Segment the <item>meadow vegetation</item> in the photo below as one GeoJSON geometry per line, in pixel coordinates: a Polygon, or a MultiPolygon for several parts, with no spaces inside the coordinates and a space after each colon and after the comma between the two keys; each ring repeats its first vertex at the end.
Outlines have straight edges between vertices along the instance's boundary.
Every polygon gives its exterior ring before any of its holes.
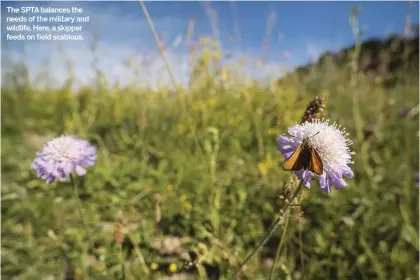
{"type": "MultiPolygon", "coordinates": [[[[1,103],[2,131],[1,153],[2,215],[1,275],[7,279],[91,279],[121,279],[123,263],[126,279],[161,279],[165,276],[181,276],[187,279],[226,279],[265,234],[275,214],[284,203],[281,197],[290,174],[279,167],[285,160],[277,149],[276,137],[300,120],[308,103],[320,94],[327,98],[324,116],[346,127],[353,142],[355,178],[347,180],[349,186],[326,195],[314,182],[311,189],[304,189],[300,208],[291,217],[276,269],[276,279],[417,279],[419,251],[419,208],[418,167],[419,163],[418,116],[419,89],[418,78],[418,36],[411,39],[393,38],[411,54],[401,58],[398,67],[380,68],[381,62],[393,60],[405,51],[394,51],[380,39],[380,55],[375,57],[376,66],[365,72],[358,59],[368,52],[369,44],[360,44],[347,49],[347,57],[331,54],[325,59],[269,84],[241,83],[233,68],[211,71],[222,56],[203,52],[190,88],[177,86],[176,90],[162,89],[153,93],[148,88],[107,86],[100,81],[73,91],[71,79],[61,88],[39,89],[30,82],[26,65],[15,64],[2,87],[1,103]],[[29,169],[36,153],[46,141],[64,133],[76,135],[91,142],[98,150],[97,162],[80,181],[80,196],[92,243],[88,239],[82,225],[71,185],[67,183],[46,184],[29,169]]],[[[281,226],[268,242],[244,267],[237,279],[267,279],[281,236],[281,226]]]]}

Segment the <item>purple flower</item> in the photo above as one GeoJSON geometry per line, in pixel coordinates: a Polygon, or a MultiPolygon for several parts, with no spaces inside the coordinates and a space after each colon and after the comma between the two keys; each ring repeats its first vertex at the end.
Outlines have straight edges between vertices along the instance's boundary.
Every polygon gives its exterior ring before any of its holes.
{"type": "Polygon", "coordinates": [[[336,189],[347,186],[347,183],[343,180],[343,176],[349,178],[354,176],[353,172],[348,165],[352,163],[351,158],[354,152],[351,152],[348,146],[353,143],[347,138],[348,134],[345,130],[335,124],[329,125],[329,120],[315,120],[312,122],[308,122],[290,127],[288,131],[293,137],[283,134],[278,137],[278,148],[287,160],[291,156],[301,143],[304,138],[309,138],[310,143],[317,151],[323,163],[323,173],[320,177],[308,170],[301,170],[295,173],[299,179],[303,180],[306,187],[310,187],[311,181],[314,177],[318,179],[321,187],[325,191],[331,193],[331,186],[335,186],[336,189]]]}
{"type": "Polygon", "coordinates": [[[37,171],[37,176],[45,180],[47,184],[53,183],[57,177],[61,181],[65,181],[74,170],[78,176],[83,176],[86,172],[85,168],[93,166],[96,159],[96,148],[88,143],[90,142],[70,136],[62,136],[52,140],[45,144],[41,151],[37,153],[37,155],[30,168],[37,171]]]}

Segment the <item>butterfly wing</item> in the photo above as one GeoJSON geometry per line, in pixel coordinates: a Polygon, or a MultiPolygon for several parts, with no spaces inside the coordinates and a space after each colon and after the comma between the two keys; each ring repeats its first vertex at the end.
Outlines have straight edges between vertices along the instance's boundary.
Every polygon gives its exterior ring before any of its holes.
{"type": "Polygon", "coordinates": [[[302,149],[302,145],[299,145],[298,147],[292,155],[292,156],[288,158],[284,164],[282,165],[282,169],[286,171],[297,171],[301,170],[304,166],[301,155],[302,149]]]}
{"type": "Polygon", "coordinates": [[[310,161],[308,169],[312,172],[320,176],[321,175],[323,174],[323,164],[322,160],[319,155],[316,149],[312,148],[310,152],[310,161]]]}

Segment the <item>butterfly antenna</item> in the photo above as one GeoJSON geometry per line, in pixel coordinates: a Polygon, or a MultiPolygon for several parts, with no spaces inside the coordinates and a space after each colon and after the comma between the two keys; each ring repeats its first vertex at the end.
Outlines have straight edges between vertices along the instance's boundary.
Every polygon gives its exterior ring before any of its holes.
{"type": "Polygon", "coordinates": [[[321,132],[319,130],[318,132],[308,138],[308,139],[312,138],[321,132]]]}

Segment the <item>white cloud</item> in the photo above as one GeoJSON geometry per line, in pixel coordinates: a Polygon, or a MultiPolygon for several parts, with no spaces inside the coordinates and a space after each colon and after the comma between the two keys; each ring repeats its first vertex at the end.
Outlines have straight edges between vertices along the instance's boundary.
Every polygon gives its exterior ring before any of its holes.
{"type": "MultiPolygon", "coordinates": [[[[47,60],[50,76],[56,83],[63,84],[69,76],[67,65],[70,65],[72,74],[76,80],[76,85],[90,83],[96,79],[96,68],[103,73],[108,83],[112,84],[118,81],[122,85],[127,85],[133,82],[140,86],[149,86],[154,88],[158,86],[170,86],[171,82],[167,73],[163,62],[157,52],[149,52],[141,51],[136,53],[135,47],[120,44],[102,43],[98,44],[97,50],[93,52],[87,43],[66,44],[60,49],[58,45],[32,44],[26,46],[24,53],[26,63],[29,70],[31,80],[34,81],[38,75],[47,60]],[[138,68],[139,76],[134,75],[138,68]]],[[[188,77],[187,56],[180,53],[170,51],[166,54],[176,80],[185,82],[185,77],[188,77]]],[[[23,58],[23,53],[11,50],[10,59],[16,62],[23,58]]]]}
{"type": "MultiPolygon", "coordinates": [[[[31,80],[34,81],[40,70],[46,70],[44,65],[47,60],[50,76],[57,84],[63,84],[69,76],[67,65],[71,65],[71,71],[77,85],[93,82],[96,78],[96,67],[102,72],[110,85],[118,81],[120,85],[126,85],[133,83],[139,86],[145,86],[154,88],[172,86],[172,82],[169,76],[166,66],[157,50],[138,49],[120,43],[99,43],[97,49],[94,53],[88,43],[64,43],[61,52],[58,45],[35,44],[27,45],[25,49],[26,62],[29,70],[31,80]]],[[[231,61],[235,61],[241,57],[245,57],[245,62],[240,69],[236,68],[241,78],[238,83],[245,82],[253,79],[262,81],[276,79],[282,76],[287,70],[284,65],[273,62],[264,62],[250,55],[243,55],[238,52],[233,54],[231,61]]],[[[185,85],[189,83],[190,65],[190,59],[189,54],[170,49],[165,52],[168,63],[176,81],[185,85]]],[[[12,51],[10,58],[17,61],[23,57],[20,52],[12,51]]],[[[233,63],[226,63],[227,66],[233,63]]]]}

